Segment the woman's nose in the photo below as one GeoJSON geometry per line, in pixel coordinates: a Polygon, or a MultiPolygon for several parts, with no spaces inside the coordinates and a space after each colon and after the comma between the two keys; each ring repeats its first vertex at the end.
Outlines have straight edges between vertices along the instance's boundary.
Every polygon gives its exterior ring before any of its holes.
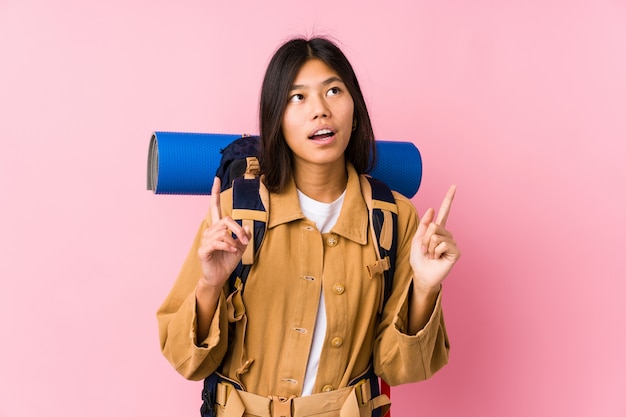
{"type": "Polygon", "coordinates": [[[325,100],[321,97],[317,97],[311,100],[312,112],[313,119],[328,117],[330,114],[330,110],[325,100]]]}

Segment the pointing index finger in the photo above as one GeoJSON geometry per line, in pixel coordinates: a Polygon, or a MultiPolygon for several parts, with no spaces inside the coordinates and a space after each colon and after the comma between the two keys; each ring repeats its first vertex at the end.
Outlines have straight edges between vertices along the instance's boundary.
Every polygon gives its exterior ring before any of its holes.
{"type": "Polygon", "coordinates": [[[448,216],[455,194],[456,190],[456,186],[452,185],[449,189],[442,203],[437,216],[436,224],[443,226],[445,226],[448,216]]]}
{"type": "Polygon", "coordinates": [[[221,183],[220,179],[216,176],[214,180],[211,192],[211,201],[210,205],[211,217],[212,223],[215,223],[221,219],[220,191],[221,183]]]}

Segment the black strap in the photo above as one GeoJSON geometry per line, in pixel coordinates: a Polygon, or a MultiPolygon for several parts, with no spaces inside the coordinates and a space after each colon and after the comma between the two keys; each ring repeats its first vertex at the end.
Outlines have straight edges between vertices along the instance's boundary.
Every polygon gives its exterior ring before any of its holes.
{"type": "Polygon", "coordinates": [[[205,379],[202,392],[202,399],[203,403],[200,409],[201,417],[216,417],[216,413],[215,404],[216,406],[217,385],[221,382],[227,382],[237,389],[242,391],[242,387],[237,382],[230,379],[227,379],[217,372],[215,372],[205,379]]]}
{"type": "MultiPolygon", "coordinates": [[[[372,211],[372,222],[376,237],[381,258],[389,257],[390,263],[390,268],[384,272],[385,286],[383,303],[386,303],[390,295],[392,287],[395,268],[397,245],[397,239],[396,235],[397,229],[397,214],[392,212],[393,232],[393,237],[391,246],[388,251],[380,245],[380,240],[382,228],[384,221],[384,215],[383,210],[374,207],[372,211]]],[[[371,186],[372,192],[372,200],[378,200],[395,205],[395,199],[391,191],[387,185],[381,181],[368,176],[367,178],[371,186]]]]}
{"type": "MultiPolygon", "coordinates": [[[[260,211],[265,213],[266,211],[260,196],[260,178],[256,177],[251,179],[246,179],[241,177],[233,180],[233,210],[240,209],[260,211]]],[[[230,285],[230,292],[235,291],[235,283],[238,277],[244,285],[241,290],[242,292],[252,265],[244,265],[241,261],[231,275],[229,279],[230,285]]],[[[254,249],[255,257],[258,252],[265,235],[266,227],[266,222],[254,220],[254,249]]],[[[242,220],[237,220],[238,224],[242,224],[242,220]]]]}

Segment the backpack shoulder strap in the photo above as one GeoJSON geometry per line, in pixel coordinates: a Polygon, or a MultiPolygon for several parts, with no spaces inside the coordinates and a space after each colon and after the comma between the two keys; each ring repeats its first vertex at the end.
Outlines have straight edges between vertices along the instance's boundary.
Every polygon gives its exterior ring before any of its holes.
{"type": "MultiPolygon", "coordinates": [[[[361,176],[361,188],[368,208],[370,220],[370,227],[373,238],[377,241],[376,245],[378,261],[375,266],[376,270],[381,268],[384,275],[384,290],[379,309],[380,314],[390,295],[395,267],[397,244],[397,234],[396,236],[398,210],[392,192],[385,183],[368,176],[361,176]]],[[[391,397],[391,388],[384,380],[380,379],[380,393],[391,397]]],[[[370,270],[370,276],[375,271],[370,270]]]]}
{"type": "MultiPolygon", "coordinates": [[[[268,214],[266,207],[269,207],[269,193],[259,177],[259,167],[257,157],[249,156],[245,158],[246,166],[243,176],[237,176],[232,182],[232,208],[231,217],[241,225],[249,227],[252,232],[251,238],[242,259],[229,277],[228,314],[230,322],[240,322],[245,314],[245,307],[242,300],[244,286],[255,258],[261,246],[267,226],[268,214]]],[[[202,393],[203,404],[201,410],[201,417],[216,417],[215,410],[217,387],[217,383],[221,380],[222,376],[215,372],[205,378],[202,393]]],[[[230,384],[235,382],[229,380],[230,384]]]]}
{"type": "Polygon", "coordinates": [[[250,241],[241,261],[231,276],[230,280],[231,286],[231,292],[235,289],[237,277],[242,285],[242,290],[251,267],[254,262],[262,243],[267,228],[268,214],[266,207],[269,205],[269,194],[258,175],[258,161],[253,156],[248,159],[248,168],[244,176],[237,178],[233,181],[232,188],[233,197],[232,218],[243,226],[248,226],[252,233],[250,241]]]}
{"type": "Polygon", "coordinates": [[[396,234],[398,209],[393,195],[391,191],[385,183],[369,176],[361,176],[361,187],[369,213],[370,221],[370,228],[373,238],[376,243],[375,248],[377,252],[378,262],[372,267],[368,267],[371,276],[376,272],[382,272],[384,275],[384,290],[379,310],[381,313],[383,307],[390,295],[392,286],[395,267],[397,244],[397,238],[396,234]]]}

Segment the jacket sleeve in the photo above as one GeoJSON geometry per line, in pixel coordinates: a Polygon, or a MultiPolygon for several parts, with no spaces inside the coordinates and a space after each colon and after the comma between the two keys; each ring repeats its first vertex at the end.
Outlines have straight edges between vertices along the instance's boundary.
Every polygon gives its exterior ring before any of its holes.
{"type": "Polygon", "coordinates": [[[211,323],[209,333],[205,340],[198,341],[196,335],[196,327],[197,323],[195,289],[198,280],[201,275],[201,270],[197,252],[204,229],[208,226],[209,222],[205,218],[200,227],[184,264],[169,294],[157,312],[157,318],[161,350],[163,354],[178,372],[187,379],[198,380],[205,378],[218,368],[226,352],[228,343],[228,321],[224,293],[220,297],[216,312],[211,323]]]}
{"type": "Polygon", "coordinates": [[[433,311],[426,325],[415,335],[407,334],[409,305],[412,288],[412,271],[409,260],[412,240],[417,228],[418,222],[417,214],[411,202],[402,196],[396,194],[396,200],[398,207],[398,237],[397,256],[392,291],[381,318],[374,347],[374,364],[376,373],[391,386],[423,380],[430,377],[447,363],[450,346],[444,322],[440,291],[433,311]]]}

